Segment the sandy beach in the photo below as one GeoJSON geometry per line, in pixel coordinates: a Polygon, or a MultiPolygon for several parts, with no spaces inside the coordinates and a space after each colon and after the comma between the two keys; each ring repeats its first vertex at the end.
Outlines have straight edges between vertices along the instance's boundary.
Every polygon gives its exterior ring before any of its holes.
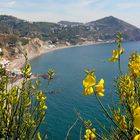
{"type": "MultiPolygon", "coordinates": [[[[58,50],[63,49],[77,47],[85,47],[91,45],[99,44],[110,43],[108,42],[95,42],[97,43],[93,42],[86,42],[82,44],[72,45],[67,46],[65,45],[60,45],[59,43],[59,46],[55,46],[54,48],[47,48],[46,46],[42,46],[40,50],[39,49],[39,53],[27,53],[27,56],[29,61],[37,57],[38,57],[43,54],[58,50]]],[[[8,67],[7,68],[12,71],[12,70],[17,69],[23,68],[21,67],[24,65],[25,61],[25,59],[23,55],[20,56],[12,61],[10,63],[8,67]]],[[[11,86],[16,85],[20,86],[22,82],[23,78],[17,80],[13,83],[9,84],[9,87],[13,87],[11,86]]],[[[34,77],[34,74],[33,76],[32,74],[31,79],[35,79],[38,77],[34,77]]]]}
{"type": "MultiPolygon", "coordinates": [[[[108,43],[110,42],[83,42],[85,43],[74,45],[60,45],[56,46],[53,48],[47,48],[46,46],[42,46],[40,50],[39,49],[39,53],[27,53],[27,56],[29,61],[35,58],[40,56],[41,55],[45,53],[47,53],[58,50],[63,49],[77,47],[83,47],[81,46],[85,47],[89,45],[101,44],[108,43]]],[[[23,55],[20,56],[12,61],[10,63],[8,67],[9,70],[11,70],[15,68],[18,69],[22,67],[25,62],[25,59],[23,55]]]]}

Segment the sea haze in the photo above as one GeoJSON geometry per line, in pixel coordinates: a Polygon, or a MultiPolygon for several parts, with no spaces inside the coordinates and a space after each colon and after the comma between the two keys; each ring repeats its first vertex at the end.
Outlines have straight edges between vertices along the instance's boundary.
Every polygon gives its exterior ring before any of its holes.
{"type": "MultiPolygon", "coordinates": [[[[42,136],[47,129],[48,140],[64,140],[67,132],[69,128],[76,119],[76,114],[74,111],[76,108],[86,120],[91,119],[93,122],[94,128],[95,126],[98,132],[99,126],[95,120],[95,116],[101,123],[108,125],[106,126],[109,127],[108,123],[103,114],[101,109],[96,100],[94,95],[89,96],[87,97],[83,96],[83,92],[82,81],[85,77],[84,70],[87,69],[95,69],[95,74],[97,78],[97,83],[102,77],[105,81],[105,96],[100,98],[105,106],[112,104],[112,100],[116,104],[118,100],[113,90],[113,86],[114,76],[117,76],[119,74],[118,70],[117,63],[113,64],[107,60],[112,56],[112,50],[116,48],[116,43],[106,44],[90,45],[85,47],[81,47],[69,48],[61,50],[54,51],[43,55],[31,61],[32,71],[34,73],[46,73],[49,68],[54,68],[56,72],[56,78],[53,80],[48,90],[46,87],[47,81],[42,80],[42,89],[47,91],[52,89],[61,92],[54,94],[47,94],[47,100],[46,104],[48,105],[48,109],[45,122],[48,124],[42,124],[41,131],[42,136]]],[[[125,51],[121,58],[121,63],[123,72],[127,72],[128,58],[132,51],[136,51],[140,53],[140,42],[127,42],[123,44],[125,51]]],[[[73,140],[79,139],[80,123],[78,123],[75,128],[70,134],[70,138],[73,140]]]]}

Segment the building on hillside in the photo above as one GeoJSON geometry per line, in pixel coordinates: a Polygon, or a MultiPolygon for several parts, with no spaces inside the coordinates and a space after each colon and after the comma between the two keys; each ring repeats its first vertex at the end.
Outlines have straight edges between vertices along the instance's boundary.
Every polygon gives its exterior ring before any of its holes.
{"type": "Polygon", "coordinates": [[[0,64],[4,67],[8,66],[10,62],[10,61],[3,58],[0,60],[0,64]]]}

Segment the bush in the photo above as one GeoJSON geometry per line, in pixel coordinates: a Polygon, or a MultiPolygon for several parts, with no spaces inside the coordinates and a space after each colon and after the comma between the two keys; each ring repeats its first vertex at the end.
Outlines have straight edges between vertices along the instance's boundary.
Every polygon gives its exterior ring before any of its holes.
{"type": "Polygon", "coordinates": [[[86,73],[86,77],[83,81],[83,85],[85,89],[84,92],[84,96],[95,94],[96,98],[104,112],[104,114],[109,121],[110,119],[111,129],[107,131],[102,123],[100,126],[103,131],[103,132],[99,133],[98,134],[92,126],[92,123],[89,121],[85,121],[82,119],[84,125],[86,129],[86,131],[84,137],[85,140],[93,140],[97,139],[112,140],[139,140],[140,138],[140,54],[136,53],[137,52],[132,53],[129,59],[128,68],[128,73],[122,74],[120,62],[121,62],[121,55],[123,54],[124,50],[122,47],[122,41],[123,41],[121,32],[116,37],[117,49],[113,50],[112,58],[109,60],[112,62],[118,62],[119,72],[119,77],[116,78],[115,83],[115,91],[111,92],[116,93],[119,98],[119,101],[117,105],[114,104],[112,108],[105,108],[97,95],[104,96],[104,81],[102,78],[96,86],[96,77],[94,73],[94,71],[85,71],[86,73]],[[108,135],[105,134],[105,132],[108,132],[108,135]]]}
{"type": "MultiPolygon", "coordinates": [[[[10,85],[10,78],[5,68],[3,68],[1,64],[0,67],[0,139],[5,140],[31,140],[36,138],[36,137],[40,140],[41,140],[41,136],[39,130],[39,128],[41,124],[45,118],[46,110],[47,110],[45,93],[41,90],[39,90],[40,85],[41,86],[39,81],[37,79],[34,85],[32,80],[28,78],[31,74],[31,67],[29,63],[28,63],[26,58],[25,66],[22,68],[21,72],[22,70],[23,79],[20,81],[21,85],[17,86],[13,84],[14,85],[10,85]]],[[[49,81],[53,78],[54,74],[54,73],[51,69],[48,73],[48,81],[49,81]]]]}
{"type": "Polygon", "coordinates": [[[30,42],[28,41],[30,40],[23,38],[19,41],[21,41],[21,43],[23,46],[28,44],[30,42]]]}

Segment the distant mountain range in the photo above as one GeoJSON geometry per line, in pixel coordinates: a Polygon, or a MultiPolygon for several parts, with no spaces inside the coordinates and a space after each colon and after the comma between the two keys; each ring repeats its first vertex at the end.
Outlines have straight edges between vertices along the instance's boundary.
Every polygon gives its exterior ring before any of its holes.
{"type": "Polygon", "coordinates": [[[14,35],[20,38],[21,37],[39,38],[40,39],[46,41],[50,40],[55,43],[56,42],[62,42],[66,41],[71,43],[72,44],[76,44],[81,41],[107,41],[114,40],[117,32],[121,31],[123,34],[125,41],[136,41],[140,40],[140,29],[132,25],[112,16],[106,17],[99,20],[93,21],[86,23],[73,22],[65,21],[61,21],[57,23],[41,22],[30,22],[16,18],[16,17],[4,15],[0,15],[0,33],[3,34],[14,35]]]}

